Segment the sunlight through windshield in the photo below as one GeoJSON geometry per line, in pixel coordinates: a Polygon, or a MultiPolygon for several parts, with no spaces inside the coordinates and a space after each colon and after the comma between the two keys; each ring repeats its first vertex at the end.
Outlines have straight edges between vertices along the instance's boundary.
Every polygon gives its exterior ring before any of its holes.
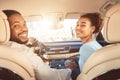
{"type": "Polygon", "coordinates": [[[57,24],[53,24],[52,20],[48,20],[48,19],[46,20],[39,21],[33,22],[27,22],[27,27],[28,25],[29,32],[28,36],[31,37],[33,37],[39,40],[39,41],[46,42],[52,42],[61,41],[65,41],[78,40],[75,35],[75,30],[77,19],[66,19],[63,21],[61,21],[57,24]]]}

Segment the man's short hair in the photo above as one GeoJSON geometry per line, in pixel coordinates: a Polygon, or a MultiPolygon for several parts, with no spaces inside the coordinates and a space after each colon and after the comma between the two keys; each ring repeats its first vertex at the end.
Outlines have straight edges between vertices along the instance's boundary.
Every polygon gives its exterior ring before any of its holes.
{"type": "Polygon", "coordinates": [[[18,14],[21,15],[21,13],[15,10],[3,10],[3,12],[7,15],[5,16],[9,17],[14,14],[18,14]]]}

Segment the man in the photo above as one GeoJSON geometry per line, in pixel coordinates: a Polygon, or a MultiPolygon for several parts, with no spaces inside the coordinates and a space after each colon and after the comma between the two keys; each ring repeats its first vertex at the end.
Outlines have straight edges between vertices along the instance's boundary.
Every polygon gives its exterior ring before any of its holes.
{"type": "Polygon", "coordinates": [[[27,36],[28,36],[28,30],[26,26],[26,23],[24,19],[20,13],[14,10],[3,10],[3,12],[7,15],[9,24],[10,26],[10,30],[11,34],[10,41],[14,41],[15,42],[11,42],[8,44],[10,48],[11,47],[17,49],[21,52],[25,54],[23,55],[27,56],[25,57],[31,62],[31,66],[32,65],[35,72],[35,73],[37,80],[70,80],[71,70],[69,69],[56,69],[50,68],[50,66],[44,63],[42,59],[37,55],[32,52],[29,48],[21,44],[27,44],[28,40],[29,40],[27,36]],[[17,44],[18,42],[20,44],[17,44]],[[15,43],[16,41],[17,43],[15,43]]]}
{"type": "Polygon", "coordinates": [[[33,48],[36,49],[33,51],[37,53],[38,55],[39,53],[40,48],[39,50],[38,48],[38,44],[39,44],[39,45],[42,49],[46,47],[42,46],[44,45],[42,44],[35,39],[32,38],[28,39],[28,30],[26,26],[26,23],[24,19],[20,13],[16,11],[10,10],[3,10],[3,12],[7,15],[9,24],[10,26],[10,30],[11,34],[10,41],[14,41],[21,44],[24,44],[29,47],[34,47],[32,46],[36,47],[37,47],[37,48],[33,48]]]}

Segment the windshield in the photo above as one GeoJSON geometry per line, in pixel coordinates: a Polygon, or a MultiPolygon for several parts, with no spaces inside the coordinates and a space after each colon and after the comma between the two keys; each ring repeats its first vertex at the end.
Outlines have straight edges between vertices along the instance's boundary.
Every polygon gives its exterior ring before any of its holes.
{"type": "Polygon", "coordinates": [[[75,30],[76,24],[76,23],[78,19],[65,19],[58,22],[52,22],[52,20],[49,20],[45,19],[47,20],[33,21],[27,22],[27,26],[29,30],[28,37],[33,37],[42,42],[51,42],[66,41],[71,41],[75,40],[73,41],[80,40],[76,38],[75,30]]]}

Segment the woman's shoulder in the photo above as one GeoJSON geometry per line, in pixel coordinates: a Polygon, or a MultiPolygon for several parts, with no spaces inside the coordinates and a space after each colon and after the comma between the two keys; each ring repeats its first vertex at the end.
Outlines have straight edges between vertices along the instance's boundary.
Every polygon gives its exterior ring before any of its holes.
{"type": "Polygon", "coordinates": [[[84,44],[85,46],[88,45],[89,46],[100,45],[96,40],[95,40],[88,42],[84,44]]]}
{"type": "Polygon", "coordinates": [[[85,48],[89,49],[90,48],[98,48],[96,49],[103,47],[95,40],[90,42],[89,42],[82,45],[81,48],[85,48]]]}

